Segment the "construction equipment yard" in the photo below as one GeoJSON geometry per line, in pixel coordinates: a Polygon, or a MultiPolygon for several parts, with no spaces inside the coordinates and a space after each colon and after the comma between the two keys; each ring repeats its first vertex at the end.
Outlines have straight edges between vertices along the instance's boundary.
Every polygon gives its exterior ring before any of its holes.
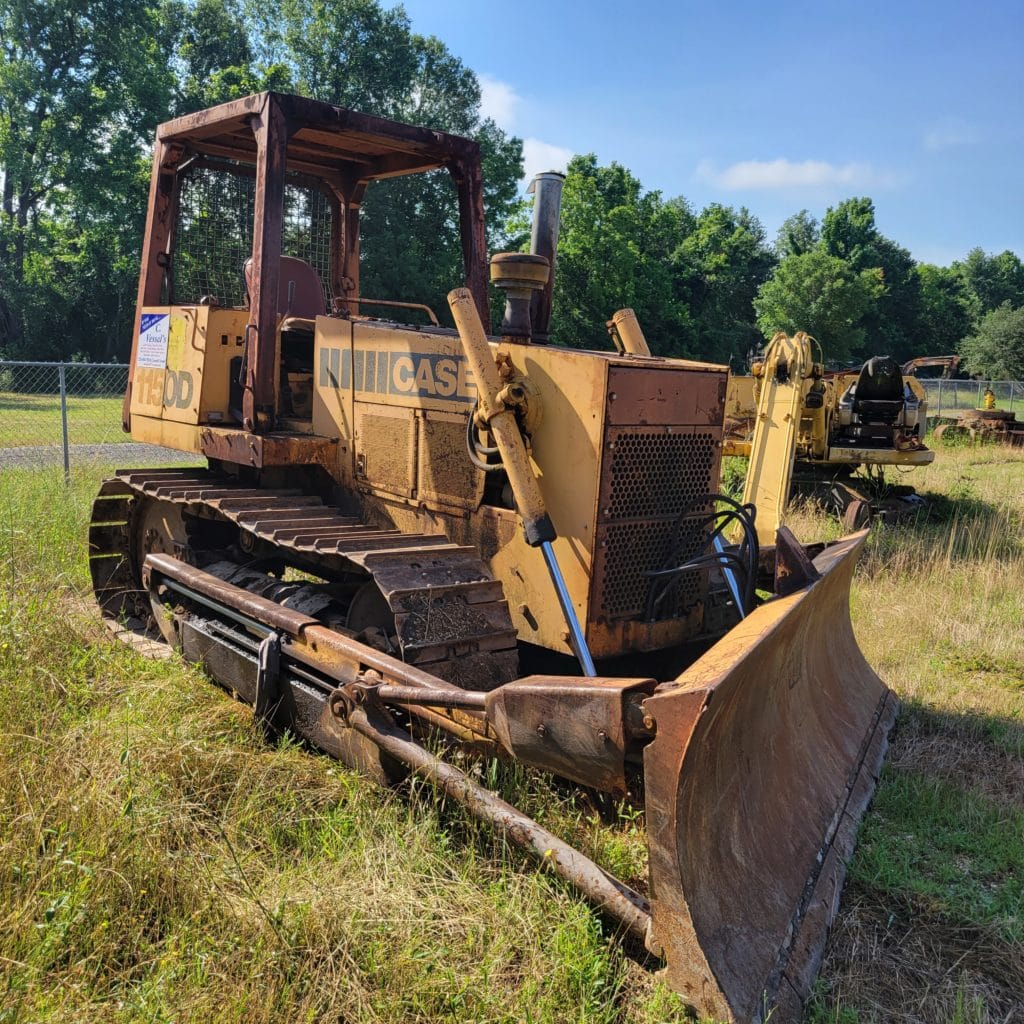
{"type": "MultiPolygon", "coordinates": [[[[258,1021],[657,1021],[686,1019],[681,1000],[657,981],[648,961],[552,872],[526,870],[526,857],[420,781],[391,790],[368,786],[355,772],[290,742],[268,746],[248,711],[175,657],[154,663],[111,636],[92,609],[84,536],[101,468],[75,469],[68,489],[59,468],[0,471],[0,676],[5,726],[0,742],[0,947],[5,983],[0,1020],[66,1021],[211,1020],[258,1021]]],[[[858,643],[903,704],[881,783],[864,823],[806,1021],[1011,1022],[1024,1020],[1024,576],[1024,452],[996,446],[950,448],[914,476],[929,505],[917,522],[875,526],[854,579],[851,610],[858,643]]],[[[643,813],[620,806],[613,826],[602,825],[589,798],[522,766],[483,762],[479,779],[637,890],[647,887],[643,813]]],[[[838,522],[805,508],[792,510],[788,521],[798,536],[839,534],[838,522]]]]}

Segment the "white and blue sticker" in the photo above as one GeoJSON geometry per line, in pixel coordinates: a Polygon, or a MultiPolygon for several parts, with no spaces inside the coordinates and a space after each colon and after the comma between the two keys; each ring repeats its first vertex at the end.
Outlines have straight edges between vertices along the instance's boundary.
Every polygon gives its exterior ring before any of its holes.
{"type": "Polygon", "coordinates": [[[169,336],[170,315],[166,313],[143,313],[141,317],[136,362],[137,367],[164,369],[166,364],[169,336]]]}

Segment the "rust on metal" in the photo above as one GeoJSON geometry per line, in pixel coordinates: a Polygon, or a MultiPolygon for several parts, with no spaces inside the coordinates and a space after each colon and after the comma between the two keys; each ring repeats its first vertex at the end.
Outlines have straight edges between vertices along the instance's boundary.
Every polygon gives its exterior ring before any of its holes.
{"type": "Polygon", "coordinates": [[[259,468],[274,466],[318,465],[329,471],[334,471],[337,461],[338,440],[330,438],[312,435],[280,432],[260,434],[251,431],[216,427],[204,427],[200,433],[200,444],[203,455],[211,459],[259,468]]]}
{"type": "MultiPolygon", "coordinates": [[[[248,487],[230,478],[201,469],[125,471],[108,484],[119,495],[158,498],[182,507],[193,517],[236,524],[249,543],[262,542],[291,555],[304,565],[324,565],[365,574],[377,583],[393,617],[393,625],[403,659],[451,682],[472,689],[490,689],[519,675],[516,636],[500,583],[492,577],[474,549],[452,543],[442,534],[409,534],[396,529],[376,529],[359,518],[324,505],[322,500],[280,489],[248,487]]],[[[127,564],[115,584],[102,585],[101,607],[113,601],[117,586],[130,604],[134,587],[127,564]]],[[[318,442],[307,435],[293,435],[280,442],[298,452],[318,442]]],[[[276,435],[249,438],[262,452],[273,451],[276,435]]],[[[116,547],[95,550],[96,572],[116,547]]]]}
{"type": "Polygon", "coordinates": [[[276,371],[277,301],[279,289],[280,259],[287,147],[291,127],[279,106],[268,98],[259,112],[249,121],[256,141],[256,180],[249,318],[244,356],[243,403],[243,425],[246,430],[264,432],[272,426],[276,401],[276,371]]]}
{"type": "Polygon", "coordinates": [[[997,409],[970,409],[961,411],[954,422],[942,424],[935,429],[935,436],[937,440],[969,439],[973,442],[992,442],[1014,447],[1024,447],[1024,424],[1017,422],[1015,412],[997,409]]]}
{"type": "Polygon", "coordinates": [[[807,553],[788,527],[780,526],[776,533],[775,562],[775,580],[774,593],[782,598],[808,586],[819,579],[820,575],[807,553]]]}
{"type": "Polygon", "coordinates": [[[354,708],[349,712],[347,724],[377,744],[387,754],[431,781],[447,795],[465,807],[476,817],[488,823],[510,840],[530,852],[572,884],[598,908],[618,921],[627,932],[641,940],[646,940],[651,921],[647,901],[639,894],[606,872],[591,860],[517,809],[475,782],[460,770],[433,755],[392,723],[382,709],[364,705],[354,708]]]}
{"type": "MultiPolygon", "coordinates": [[[[359,300],[359,213],[368,182],[440,168],[448,169],[458,194],[465,280],[484,324],[489,324],[483,184],[478,143],[470,139],[374,117],[307,98],[264,92],[160,124],[154,149],[149,207],[140,274],[132,367],[136,360],[138,319],[144,308],[159,305],[166,275],[172,271],[169,252],[180,184],[178,169],[188,158],[220,158],[239,163],[239,173],[250,174],[254,165],[256,181],[252,252],[253,272],[244,358],[243,423],[246,430],[263,433],[273,429],[276,403],[276,355],[278,278],[286,175],[298,173],[321,181],[335,211],[329,278],[338,289],[342,310],[359,300]]],[[[131,380],[122,418],[128,430],[131,380]]]]}
{"type": "MultiPolygon", "coordinates": [[[[167,144],[158,138],[154,148],[146,225],[143,239],[140,274],[137,295],[137,310],[140,314],[145,306],[159,305],[166,274],[170,272],[167,260],[174,219],[179,182],[175,172],[182,155],[182,146],[167,144]]],[[[122,410],[122,428],[126,433],[130,431],[130,413],[132,389],[139,341],[139,315],[135,319],[127,385],[122,410]]]]}
{"type": "MultiPolygon", "coordinates": [[[[288,656],[313,668],[340,683],[354,682],[369,669],[376,670],[384,680],[429,691],[438,683],[437,678],[325,626],[309,616],[290,610],[273,601],[231,584],[168,555],[153,553],[146,556],[147,585],[158,590],[160,577],[176,581],[212,602],[286,634],[288,656]]],[[[409,708],[416,716],[443,729],[462,741],[487,746],[494,746],[482,714],[471,710],[460,711],[458,721],[429,707],[409,708]]]]}
{"type": "Polygon", "coordinates": [[[855,560],[867,534],[863,531],[827,549],[814,563],[822,577],[803,590],[760,606],[672,684],[663,687],[643,705],[656,724],[656,736],[644,753],[653,924],[650,949],[666,957],[668,982],[702,1013],[732,1021],[798,1021],[834,913],[856,826],[874,786],[896,711],[896,700],[866,662],[857,645],[849,616],[849,589],[855,560]]]}
{"type": "Polygon", "coordinates": [[[650,695],[658,684],[652,679],[611,678],[607,677],[574,678],[543,676],[530,676],[506,684],[491,692],[487,699],[487,718],[503,748],[518,760],[603,791],[624,795],[627,788],[625,772],[627,749],[630,739],[626,730],[626,700],[631,695],[650,695]]]}

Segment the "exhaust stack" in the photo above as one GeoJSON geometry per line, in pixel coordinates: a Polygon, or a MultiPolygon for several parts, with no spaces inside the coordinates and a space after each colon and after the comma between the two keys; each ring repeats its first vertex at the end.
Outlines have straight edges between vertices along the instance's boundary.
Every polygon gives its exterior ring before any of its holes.
{"type": "Polygon", "coordinates": [[[550,275],[543,289],[536,292],[531,301],[532,338],[534,342],[545,343],[549,340],[549,331],[556,260],[556,253],[559,234],[561,201],[565,175],[554,170],[537,174],[530,183],[527,192],[534,195],[534,204],[531,235],[530,254],[545,256],[550,266],[550,275]]]}

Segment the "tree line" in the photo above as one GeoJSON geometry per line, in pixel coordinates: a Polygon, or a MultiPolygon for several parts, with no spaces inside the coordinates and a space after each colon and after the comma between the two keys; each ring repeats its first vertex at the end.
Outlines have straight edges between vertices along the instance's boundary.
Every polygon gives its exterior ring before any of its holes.
{"type": "MultiPolygon", "coordinates": [[[[439,39],[416,34],[402,8],[383,9],[377,0],[282,0],[275,6],[248,0],[0,0],[0,358],[123,360],[128,352],[148,183],[148,154],[156,124],[169,118],[264,89],[299,93],[359,110],[477,138],[484,154],[488,241],[493,251],[524,246],[529,212],[520,197],[523,144],[483,115],[477,77],[439,39]]],[[[855,196],[827,210],[819,224],[805,209],[786,220],[773,240],[750,210],[713,203],[697,212],[687,200],[650,191],[623,165],[575,156],[567,167],[552,326],[553,337],[564,344],[595,348],[604,343],[604,322],[617,307],[633,306],[656,353],[726,362],[739,369],[775,330],[806,330],[821,341],[827,361],[842,363],[886,353],[898,358],[961,351],[970,369],[986,376],[1024,378],[1024,265],[1012,251],[992,256],[977,248],[947,268],[923,263],[878,230],[871,198],[855,196]]],[[[461,275],[456,203],[443,174],[376,184],[368,193],[364,208],[363,293],[444,305],[443,296],[461,275]]]]}

